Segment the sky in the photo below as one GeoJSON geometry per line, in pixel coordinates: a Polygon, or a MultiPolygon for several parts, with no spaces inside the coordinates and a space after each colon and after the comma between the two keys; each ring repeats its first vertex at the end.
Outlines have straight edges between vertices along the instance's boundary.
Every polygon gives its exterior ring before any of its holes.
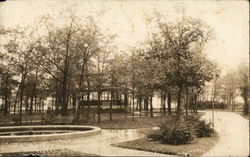
{"type": "Polygon", "coordinates": [[[58,17],[65,12],[70,9],[74,11],[77,16],[82,17],[90,15],[98,16],[99,24],[103,31],[117,34],[117,37],[114,42],[117,46],[118,51],[127,51],[128,48],[136,45],[140,42],[147,40],[147,26],[145,22],[145,17],[152,16],[154,11],[156,11],[165,16],[167,21],[174,21],[182,15],[189,16],[202,19],[209,26],[214,29],[215,38],[206,44],[205,52],[210,59],[216,61],[222,69],[222,75],[236,68],[240,63],[245,62],[249,63],[249,1],[217,0],[199,0],[193,1],[189,0],[183,1],[157,0],[159,1],[149,0],[142,0],[138,1],[126,0],[73,0],[69,1],[59,0],[8,0],[5,2],[0,3],[0,16],[1,26],[14,28],[20,25],[20,27],[29,25],[32,27],[42,15],[49,14],[54,17],[58,17]]]}

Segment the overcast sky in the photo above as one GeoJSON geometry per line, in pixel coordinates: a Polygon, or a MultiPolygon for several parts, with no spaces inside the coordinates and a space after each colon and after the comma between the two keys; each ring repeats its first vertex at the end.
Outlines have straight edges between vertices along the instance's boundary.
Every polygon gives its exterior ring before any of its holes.
{"type": "Polygon", "coordinates": [[[0,16],[1,26],[10,27],[33,25],[40,16],[46,14],[50,14],[55,17],[56,17],[69,8],[73,9],[77,15],[82,16],[93,14],[102,10],[105,12],[99,16],[100,25],[104,30],[108,29],[118,35],[115,42],[120,50],[126,50],[128,47],[136,45],[138,42],[146,40],[147,36],[147,31],[145,23],[145,15],[151,15],[156,10],[167,17],[167,19],[173,21],[179,17],[182,11],[186,16],[190,16],[204,20],[207,24],[213,28],[216,35],[214,40],[209,42],[206,48],[206,52],[209,58],[219,63],[224,73],[236,67],[242,62],[249,62],[249,1],[237,1],[223,0],[211,1],[207,0],[191,1],[192,0],[172,2],[174,1],[162,0],[154,1],[150,0],[146,1],[127,1],[123,0],[115,1],[94,0],[90,1],[78,0],[65,1],[59,0],[8,0],[5,2],[0,3],[0,16]]]}

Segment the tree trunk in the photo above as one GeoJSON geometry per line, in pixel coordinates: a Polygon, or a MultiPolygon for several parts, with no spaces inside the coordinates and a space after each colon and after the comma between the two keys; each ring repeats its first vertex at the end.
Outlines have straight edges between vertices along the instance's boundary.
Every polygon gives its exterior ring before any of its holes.
{"type": "Polygon", "coordinates": [[[181,99],[183,88],[181,87],[179,87],[179,89],[177,97],[177,117],[179,122],[181,122],[182,107],[181,106],[181,99]]]}
{"type": "Polygon", "coordinates": [[[186,116],[188,116],[188,110],[189,98],[188,87],[186,87],[186,101],[185,106],[186,116]]]}
{"type": "Polygon", "coordinates": [[[28,114],[29,106],[29,97],[26,97],[25,100],[25,110],[26,114],[28,114]]]}
{"type": "Polygon", "coordinates": [[[243,112],[244,110],[244,115],[248,115],[249,110],[249,106],[248,101],[247,99],[249,98],[244,98],[244,105],[243,112]]]}
{"type": "Polygon", "coordinates": [[[4,97],[5,102],[4,105],[5,103],[4,108],[4,115],[7,115],[8,111],[8,92],[9,80],[9,76],[6,76],[5,85],[5,99],[4,97]]]}
{"type": "Polygon", "coordinates": [[[20,106],[19,110],[19,114],[20,126],[22,123],[22,110],[23,96],[24,84],[24,80],[22,80],[21,83],[20,96],[20,104],[19,108],[20,106]]]}
{"type": "Polygon", "coordinates": [[[198,112],[197,113],[198,110],[198,106],[197,101],[198,97],[196,93],[194,97],[195,111],[196,115],[198,112]]]}
{"type": "Polygon", "coordinates": [[[68,105],[67,102],[67,87],[68,81],[67,74],[68,76],[67,71],[65,71],[64,74],[63,78],[62,91],[62,110],[61,112],[62,116],[66,116],[67,114],[68,105]]]}
{"type": "Polygon", "coordinates": [[[163,105],[162,103],[163,109],[163,113],[166,114],[166,92],[164,91],[163,90],[162,101],[163,105]]]}
{"type": "Polygon", "coordinates": [[[128,101],[127,88],[124,95],[124,99],[125,111],[127,114],[128,101]]]}
{"type": "Polygon", "coordinates": [[[112,120],[112,109],[113,111],[112,107],[114,99],[114,94],[113,90],[111,90],[111,94],[110,107],[110,113],[109,117],[110,115],[110,120],[112,120]]]}
{"type": "Polygon", "coordinates": [[[70,93],[71,79],[71,75],[69,75],[68,84],[66,91],[67,89],[66,99],[67,109],[66,113],[67,112],[66,114],[68,114],[68,109],[70,105],[71,107],[71,100],[70,102],[71,97],[70,93]]]}
{"type": "Polygon", "coordinates": [[[74,94],[72,99],[73,103],[72,101],[73,107],[73,114],[77,113],[76,112],[76,100],[77,102],[76,98],[77,99],[75,95],[74,94]]]}
{"type": "MultiPolygon", "coordinates": [[[[31,115],[33,110],[33,101],[34,101],[34,94],[32,94],[31,98],[30,98],[30,109],[29,109],[29,114],[31,115]]],[[[33,92],[34,93],[34,92],[33,92]]]]}
{"type": "Polygon", "coordinates": [[[141,117],[142,107],[142,98],[141,94],[139,94],[138,101],[139,107],[139,111],[141,117]]]}
{"type": "Polygon", "coordinates": [[[249,106],[248,97],[249,93],[248,95],[249,90],[248,92],[249,89],[247,87],[249,86],[246,86],[243,90],[243,94],[242,94],[244,102],[243,111],[245,115],[248,115],[249,111],[249,106]]]}
{"type": "Polygon", "coordinates": [[[144,100],[145,110],[148,111],[149,107],[148,97],[146,95],[146,98],[144,100]]]}
{"type": "Polygon", "coordinates": [[[14,107],[14,114],[16,114],[17,103],[18,97],[20,90],[20,85],[19,83],[18,87],[15,100],[14,107]]]}
{"type": "Polygon", "coordinates": [[[167,105],[168,103],[168,114],[171,115],[172,114],[171,105],[171,94],[172,93],[168,92],[167,105]]]}
{"type": "Polygon", "coordinates": [[[154,96],[150,96],[150,117],[153,117],[153,99],[152,101],[153,97],[154,96]]]}
{"type": "Polygon", "coordinates": [[[135,108],[137,112],[138,110],[139,106],[138,108],[139,104],[138,97],[136,97],[136,108],[135,108]]]}
{"type": "Polygon", "coordinates": [[[132,121],[134,121],[134,112],[135,108],[134,99],[134,87],[133,89],[132,93],[133,91],[132,96],[132,121]]]}
{"type": "Polygon", "coordinates": [[[101,103],[101,91],[98,91],[98,123],[102,122],[101,121],[101,107],[100,109],[101,103]]]}
{"type": "Polygon", "coordinates": [[[36,91],[36,83],[34,83],[32,96],[31,97],[31,98],[30,102],[31,100],[30,105],[30,114],[32,114],[33,108],[33,104],[36,91]]]}
{"type": "Polygon", "coordinates": [[[60,93],[59,89],[60,91],[60,84],[57,80],[56,82],[56,93],[55,98],[56,96],[55,107],[55,115],[57,116],[59,113],[59,106],[61,102],[60,99],[61,101],[60,93]]]}

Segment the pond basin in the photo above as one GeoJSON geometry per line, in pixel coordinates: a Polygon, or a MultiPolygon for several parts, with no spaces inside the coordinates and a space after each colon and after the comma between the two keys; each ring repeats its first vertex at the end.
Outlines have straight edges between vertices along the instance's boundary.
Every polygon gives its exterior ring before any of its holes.
{"type": "Polygon", "coordinates": [[[86,137],[94,135],[101,133],[101,129],[97,127],[92,126],[64,125],[40,125],[38,126],[18,126],[4,127],[0,127],[0,142],[8,142],[6,143],[13,142],[22,142],[41,141],[59,140],[86,137]]]}

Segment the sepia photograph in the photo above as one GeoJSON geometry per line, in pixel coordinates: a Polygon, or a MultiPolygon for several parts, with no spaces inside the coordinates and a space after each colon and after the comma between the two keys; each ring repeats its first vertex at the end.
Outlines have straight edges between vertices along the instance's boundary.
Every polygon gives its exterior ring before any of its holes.
{"type": "Polygon", "coordinates": [[[250,155],[249,149],[250,77],[249,61],[250,57],[249,44],[249,0],[243,0],[61,0],[1,0],[0,5],[0,157],[20,157],[123,156],[214,157],[246,157],[250,155]]]}

